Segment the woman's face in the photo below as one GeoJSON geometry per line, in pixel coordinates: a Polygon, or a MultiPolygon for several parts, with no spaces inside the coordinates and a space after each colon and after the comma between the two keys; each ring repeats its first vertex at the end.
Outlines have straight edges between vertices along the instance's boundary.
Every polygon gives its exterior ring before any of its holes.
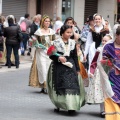
{"type": "Polygon", "coordinates": [[[94,23],[95,21],[96,26],[100,26],[102,24],[102,20],[101,16],[95,16],[94,23]]]}
{"type": "Polygon", "coordinates": [[[35,23],[39,23],[39,18],[36,18],[35,21],[35,23]]]}
{"type": "Polygon", "coordinates": [[[66,29],[66,30],[62,35],[63,39],[66,39],[67,40],[71,37],[72,33],[72,29],[70,28],[66,29]]]}
{"type": "Polygon", "coordinates": [[[115,40],[117,44],[119,44],[120,46],[120,35],[116,35],[116,40],[115,40]]]}
{"type": "Polygon", "coordinates": [[[105,21],[105,25],[108,26],[109,22],[108,24],[108,21],[105,21]]]}
{"type": "Polygon", "coordinates": [[[72,26],[73,26],[73,21],[72,20],[68,20],[66,23],[67,25],[72,26]]]}
{"type": "Polygon", "coordinates": [[[50,25],[50,19],[48,18],[47,17],[44,21],[43,26],[48,28],[50,25]]]}

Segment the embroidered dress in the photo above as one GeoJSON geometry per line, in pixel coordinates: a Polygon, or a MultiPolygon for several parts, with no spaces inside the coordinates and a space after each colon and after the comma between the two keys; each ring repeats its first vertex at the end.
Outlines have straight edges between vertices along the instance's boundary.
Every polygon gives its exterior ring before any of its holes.
{"type": "MultiPolygon", "coordinates": [[[[85,48],[85,52],[84,53],[86,57],[88,53],[89,64],[88,75],[90,74],[90,66],[93,59],[95,55],[97,48],[100,46],[102,39],[103,36],[109,32],[105,30],[107,29],[104,29],[104,27],[102,24],[101,26],[97,27],[99,26],[94,26],[94,28],[91,28],[89,33],[88,34],[88,35],[85,48]]],[[[99,73],[97,71],[99,70],[96,70],[94,77],[89,79],[89,86],[87,96],[87,102],[92,103],[101,103],[103,101],[102,97],[103,99],[103,95],[100,93],[102,93],[101,89],[98,88],[101,88],[100,77],[99,73]],[[96,97],[97,95],[98,97],[98,98],[96,97]]]]}
{"type": "Polygon", "coordinates": [[[62,63],[58,61],[58,57],[54,55],[53,55],[49,57],[53,60],[51,64],[49,69],[47,81],[48,89],[48,93],[51,100],[54,105],[58,108],[64,109],[67,110],[79,110],[85,103],[85,94],[84,87],[82,81],[81,76],[77,74],[77,71],[79,71],[78,59],[77,58],[77,53],[75,45],[75,41],[70,39],[68,40],[68,44],[65,45],[65,44],[61,38],[58,39],[53,42],[55,43],[53,43],[57,50],[57,54],[58,53],[64,56],[67,60],[67,62],[68,62],[72,63],[73,67],[71,68],[62,64],[62,63]]]}
{"type": "Polygon", "coordinates": [[[39,48],[36,48],[35,55],[34,54],[33,62],[31,68],[29,80],[29,85],[35,87],[39,87],[44,88],[42,87],[46,88],[46,80],[48,71],[51,61],[47,55],[47,50],[45,50],[52,44],[52,42],[55,38],[55,32],[51,29],[50,28],[50,33],[48,34],[43,34],[41,33],[41,29],[39,28],[35,33],[35,34],[37,37],[39,43],[47,47],[46,48],[46,49],[39,48]]]}
{"type": "Polygon", "coordinates": [[[102,47],[98,47],[98,48],[94,57],[90,66],[90,73],[93,77],[94,78],[90,78],[89,86],[87,94],[87,103],[103,103],[104,101],[104,99],[102,87],[101,79],[99,71],[97,64],[99,62],[100,58],[100,54],[102,51],[102,47]]]}
{"type": "Polygon", "coordinates": [[[99,64],[98,63],[99,70],[100,68],[100,73],[102,77],[102,83],[104,84],[102,84],[104,92],[105,102],[105,106],[106,120],[119,120],[120,118],[120,48],[115,48],[114,43],[114,42],[110,43],[109,43],[105,45],[103,52],[103,58],[99,64]]]}

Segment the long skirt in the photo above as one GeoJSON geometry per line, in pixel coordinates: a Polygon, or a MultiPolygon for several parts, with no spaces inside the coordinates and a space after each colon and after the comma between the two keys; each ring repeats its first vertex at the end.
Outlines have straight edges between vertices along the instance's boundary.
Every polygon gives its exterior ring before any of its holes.
{"type": "Polygon", "coordinates": [[[103,90],[102,89],[102,84],[100,80],[100,76],[99,71],[96,67],[96,70],[94,74],[94,77],[93,78],[89,78],[89,85],[87,95],[87,103],[100,103],[104,102],[103,90]]]}
{"type": "Polygon", "coordinates": [[[80,110],[81,107],[85,105],[85,92],[83,83],[82,79],[80,75],[78,75],[78,81],[80,93],[79,91],[80,94],[79,95],[77,94],[66,94],[62,95],[56,94],[56,92],[54,88],[53,75],[52,76],[53,70],[52,63],[51,65],[48,72],[47,84],[48,90],[48,94],[53,104],[58,108],[60,108],[66,110],[80,110]]]}
{"type": "Polygon", "coordinates": [[[51,61],[47,55],[44,50],[40,49],[36,49],[34,57],[31,68],[30,72],[29,81],[29,86],[35,87],[46,88],[46,82],[48,70],[50,65],[51,61]]]}
{"type": "Polygon", "coordinates": [[[106,116],[105,114],[105,120],[120,120],[120,106],[114,102],[109,98],[108,97],[105,101],[105,112],[106,116]]]}

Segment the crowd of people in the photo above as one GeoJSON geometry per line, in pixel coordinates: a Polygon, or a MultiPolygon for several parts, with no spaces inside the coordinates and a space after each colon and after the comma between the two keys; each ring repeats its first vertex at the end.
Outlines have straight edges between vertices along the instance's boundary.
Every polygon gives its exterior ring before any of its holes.
{"type": "Polygon", "coordinates": [[[72,17],[67,17],[63,24],[59,16],[57,17],[55,22],[53,25],[51,19],[48,15],[41,16],[40,14],[34,16],[32,22],[31,22],[29,14],[25,14],[25,16],[20,18],[19,22],[17,23],[13,15],[10,15],[5,18],[2,15],[0,18],[0,56],[2,59],[3,53],[6,60],[5,62],[9,69],[13,65],[11,55],[14,53],[15,64],[16,68],[19,68],[19,62],[20,64],[19,55],[19,49],[21,54],[21,55],[25,56],[25,52],[28,45],[28,51],[27,55],[31,55],[32,61],[32,65],[30,71],[29,82],[29,86],[36,87],[40,88],[40,93],[48,94],[52,102],[57,107],[53,110],[59,113],[60,109],[68,110],[68,113],[72,114],[86,104],[100,104],[100,116],[109,120],[120,120],[120,56],[120,22],[118,18],[118,22],[112,29],[108,20],[104,20],[102,16],[98,14],[90,15],[87,20],[81,31],[72,17]],[[86,92],[85,87],[88,87],[86,92]]]}

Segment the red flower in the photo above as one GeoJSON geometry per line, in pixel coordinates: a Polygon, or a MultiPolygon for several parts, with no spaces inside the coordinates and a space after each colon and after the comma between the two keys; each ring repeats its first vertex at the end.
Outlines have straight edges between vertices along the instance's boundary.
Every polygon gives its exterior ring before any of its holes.
{"type": "Polygon", "coordinates": [[[54,54],[56,51],[56,49],[54,45],[50,46],[47,52],[47,56],[48,54],[49,56],[54,54]]]}
{"type": "Polygon", "coordinates": [[[111,67],[113,66],[112,62],[110,60],[106,59],[105,60],[101,60],[101,63],[105,65],[107,65],[111,67]]]}

